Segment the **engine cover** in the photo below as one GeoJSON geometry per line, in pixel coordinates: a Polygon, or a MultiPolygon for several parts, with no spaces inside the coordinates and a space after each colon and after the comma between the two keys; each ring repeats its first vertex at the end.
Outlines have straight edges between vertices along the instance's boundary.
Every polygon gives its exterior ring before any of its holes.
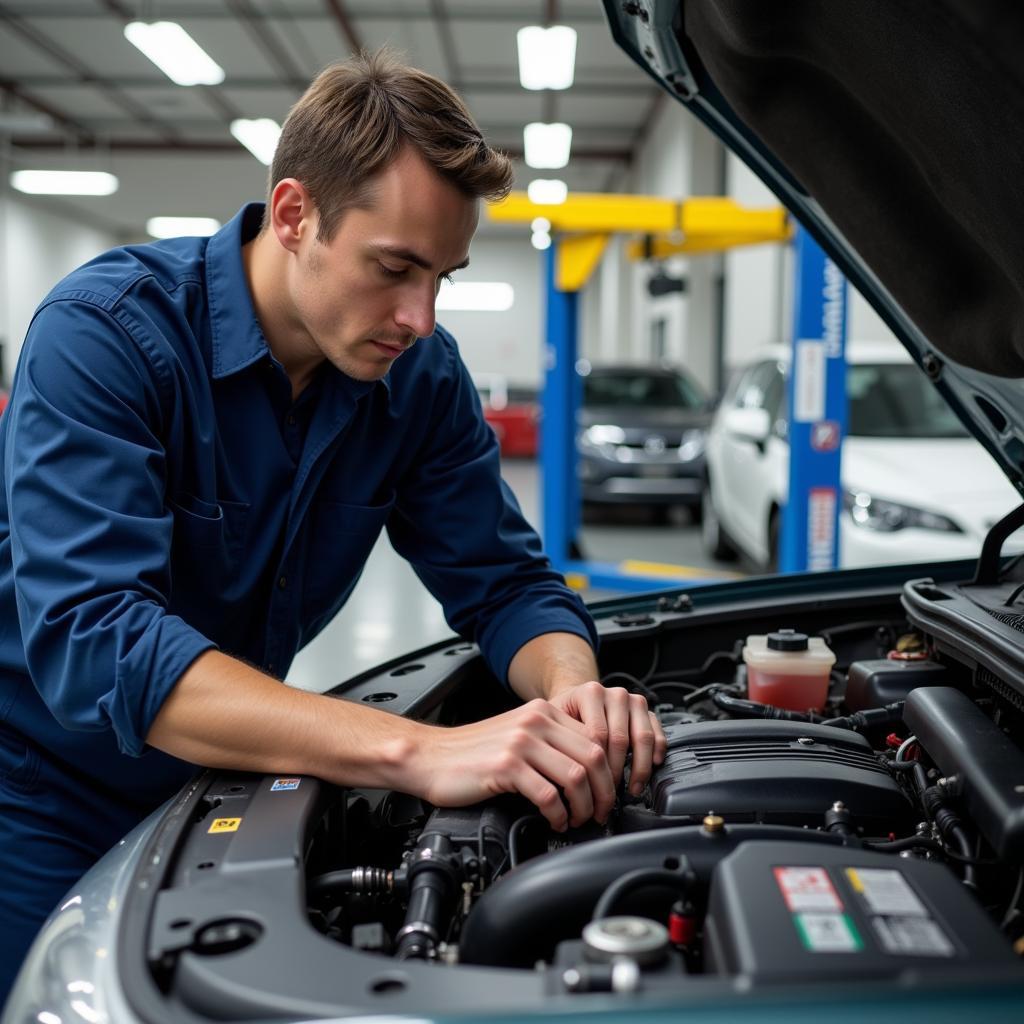
{"type": "Polygon", "coordinates": [[[843,802],[865,834],[883,835],[913,824],[916,817],[911,805],[863,736],[833,727],[781,721],[747,720],[675,725],[667,728],[668,750],[664,763],[656,769],[651,779],[652,809],[657,815],[696,822],[711,812],[725,816],[725,820],[821,826],[825,812],[837,801],[843,802]]]}

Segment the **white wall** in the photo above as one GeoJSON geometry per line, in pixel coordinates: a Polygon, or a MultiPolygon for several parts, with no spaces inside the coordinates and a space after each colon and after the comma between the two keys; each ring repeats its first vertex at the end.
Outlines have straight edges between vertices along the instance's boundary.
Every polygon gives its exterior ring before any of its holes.
{"type": "Polygon", "coordinates": [[[59,214],[7,196],[0,196],[0,339],[4,346],[4,368],[8,385],[31,318],[39,302],[62,277],[97,254],[118,243],[113,236],[59,214]]]}

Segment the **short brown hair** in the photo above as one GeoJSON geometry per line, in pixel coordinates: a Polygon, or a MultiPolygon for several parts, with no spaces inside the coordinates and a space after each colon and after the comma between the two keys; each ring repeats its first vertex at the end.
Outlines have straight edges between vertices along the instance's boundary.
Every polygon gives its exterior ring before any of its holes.
{"type": "Polygon", "coordinates": [[[284,124],[271,168],[264,228],[269,222],[269,192],[283,178],[296,177],[311,194],[319,213],[318,239],[329,242],[344,210],[371,202],[370,180],[396,158],[404,145],[411,144],[440,175],[469,197],[496,200],[508,194],[513,179],[509,157],[489,147],[462,100],[448,85],[426,72],[402,64],[392,53],[384,49],[331,65],[320,73],[293,107],[284,124]]]}

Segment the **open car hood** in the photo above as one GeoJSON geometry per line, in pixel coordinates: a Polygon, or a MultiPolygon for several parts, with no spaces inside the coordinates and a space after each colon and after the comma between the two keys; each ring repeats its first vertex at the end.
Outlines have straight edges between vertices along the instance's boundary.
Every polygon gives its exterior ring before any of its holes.
{"type": "Polygon", "coordinates": [[[971,430],[993,454],[1018,490],[1024,492],[1024,240],[1024,62],[1024,8],[1007,0],[869,0],[839,4],[821,2],[759,3],[748,0],[603,0],[615,40],[643,68],[738,154],[808,229],[894,331],[971,430]]]}

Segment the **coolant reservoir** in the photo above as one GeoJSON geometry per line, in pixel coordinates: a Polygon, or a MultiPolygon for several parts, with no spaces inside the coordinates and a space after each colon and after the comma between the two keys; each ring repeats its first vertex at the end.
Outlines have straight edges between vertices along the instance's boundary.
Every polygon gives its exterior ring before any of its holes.
{"type": "Polygon", "coordinates": [[[810,637],[791,629],[782,629],[768,635],[749,635],[741,656],[747,666],[748,695],[751,700],[795,711],[819,710],[823,708],[828,694],[830,671],[837,658],[821,637],[810,637]]]}

